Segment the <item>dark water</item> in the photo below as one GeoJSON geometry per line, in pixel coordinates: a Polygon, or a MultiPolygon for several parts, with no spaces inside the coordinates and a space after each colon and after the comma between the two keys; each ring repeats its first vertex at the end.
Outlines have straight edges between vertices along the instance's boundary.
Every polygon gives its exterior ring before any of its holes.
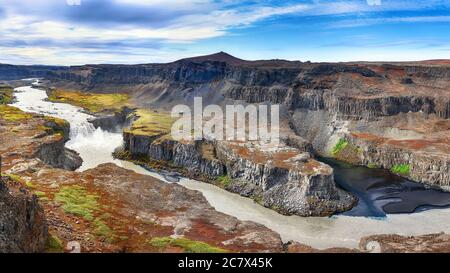
{"type": "Polygon", "coordinates": [[[334,170],[336,183],[342,188],[356,195],[359,199],[359,204],[350,211],[343,213],[342,215],[376,217],[384,217],[389,214],[412,213],[432,209],[443,208],[450,207],[450,193],[449,193],[420,184],[395,175],[386,170],[378,169],[372,169],[364,167],[351,165],[328,158],[320,158],[321,161],[330,165],[334,170]]]}

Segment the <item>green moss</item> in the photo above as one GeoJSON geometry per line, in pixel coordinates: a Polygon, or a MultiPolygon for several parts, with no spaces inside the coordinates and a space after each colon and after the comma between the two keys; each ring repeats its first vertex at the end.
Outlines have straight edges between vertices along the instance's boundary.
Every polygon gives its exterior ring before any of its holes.
{"type": "Polygon", "coordinates": [[[56,91],[52,91],[49,97],[49,101],[59,102],[63,102],[72,104],[83,108],[95,113],[104,111],[109,110],[117,110],[127,105],[128,105],[129,96],[125,94],[112,93],[110,94],[95,94],[78,92],[64,91],[58,90],[56,91]]]}
{"type": "Polygon", "coordinates": [[[370,163],[366,166],[371,169],[376,169],[380,167],[374,163],[370,163]]]}
{"type": "Polygon", "coordinates": [[[125,241],[129,240],[129,237],[125,235],[120,236],[118,237],[121,241],[125,241]]]}
{"type": "Polygon", "coordinates": [[[149,242],[152,246],[157,248],[164,249],[170,246],[183,248],[185,253],[224,253],[228,252],[227,250],[212,246],[206,243],[198,241],[195,241],[183,238],[159,237],[157,237],[150,240],[149,242]]]}
{"type": "Polygon", "coordinates": [[[0,117],[8,121],[14,122],[16,121],[20,121],[27,120],[32,118],[32,115],[24,112],[19,109],[18,108],[6,105],[0,105],[0,117]]]}
{"type": "Polygon", "coordinates": [[[252,198],[255,202],[261,205],[263,205],[264,201],[263,203],[263,198],[262,194],[256,194],[258,195],[253,195],[252,198]]]}
{"type": "Polygon", "coordinates": [[[106,242],[111,243],[114,241],[115,237],[113,230],[106,224],[104,220],[111,218],[111,214],[107,213],[104,213],[97,218],[93,215],[101,210],[98,201],[97,203],[98,196],[94,194],[89,194],[86,188],[76,185],[66,186],[61,188],[59,192],[55,194],[55,200],[61,204],[65,212],[84,218],[84,219],[93,223],[93,234],[98,237],[104,238],[106,242]]]}
{"type": "Polygon", "coordinates": [[[8,104],[12,102],[13,98],[13,88],[12,88],[8,86],[0,86],[0,105],[3,104],[8,104]]]}
{"type": "Polygon", "coordinates": [[[65,120],[57,118],[45,116],[44,119],[48,122],[46,122],[45,126],[43,126],[42,130],[45,130],[48,134],[58,135],[62,137],[65,135],[65,130],[70,127],[70,124],[65,120]]]}
{"type": "Polygon", "coordinates": [[[103,221],[99,219],[95,219],[93,222],[95,227],[94,232],[94,233],[96,236],[104,238],[108,243],[112,243],[114,241],[115,237],[113,230],[103,221]]]}
{"type": "Polygon", "coordinates": [[[410,172],[410,165],[408,164],[396,164],[391,168],[391,172],[396,173],[394,174],[404,175],[408,175],[410,172]]]}
{"type": "Polygon", "coordinates": [[[22,178],[18,175],[14,174],[9,174],[1,173],[2,178],[3,177],[7,177],[16,182],[22,182],[22,178]]]}
{"type": "Polygon", "coordinates": [[[58,118],[46,116],[45,115],[44,119],[49,122],[51,122],[59,126],[60,127],[70,126],[69,125],[69,123],[65,120],[58,118]]]}
{"type": "Polygon", "coordinates": [[[349,143],[344,139],[340,139],[333,149],[332,152],[333,155],[336,155],[340,153],[349,143]]]}
{"type": "Polygon", "coordinates": [[[169,134],[174,120],[169,114],[156,112],[152,110],[144,109],[139,109],[134,113],[138,118],[134,121],[130,129],[124,130],[127,132],[135,135],[154,136],[169,134]]]}
{"type": "Polygon", "coordinates": [[[97,202],[98,196],[92,194],[88,194],[87,190],[83,187],[76,185],[71,186],[65,186],[61,188],[59,192],[55,194],[55,200],[61,204],[65,212],[75,215],[80,216],[89,221],[93,221],[94,219],[93,213],[98,209],[98,204],[97,202]]]}
{"type": "Polygon", "coordinates": [[[227,175],[223,175],[225,176],[221,176],[217,178],[218,185],[223,188],[226,188],[230,186],[232,182],[232,179],[227,175]]]}
{"type": "Polygon", "coordinates": [[[41,198],[46,197],[46,193],[41,191],[35,191],[34,193],[37,197],[41,198]]]}
{"type": "Polygon", "coordinates": [[[33,189],[35,188],[35,186],[31,181],[27,181],[26,184],[28,188],[33,189]]]}
{"type": "Polygon", "coordinates": [[[50,253],[59,253],[63,252],[63,244],[61,240],[56,236],[54,235],[50,235],[46,241],[45,252],[50,253]]]}

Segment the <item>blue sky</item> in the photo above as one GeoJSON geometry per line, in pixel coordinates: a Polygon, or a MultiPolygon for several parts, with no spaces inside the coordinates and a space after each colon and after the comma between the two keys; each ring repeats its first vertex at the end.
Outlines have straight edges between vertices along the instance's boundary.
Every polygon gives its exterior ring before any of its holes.
{"type": "Polygon", "coordinates": [[[450,0],[411,1],[399,0],[326,0],[284,1],[262,0],[257,1],[213,0],[80,0],[80,5],[68,5],[78,0],[0,0],[0,63],[73,65],[91,63],[144,63],[173,61],[180,58],[223,51],[244,59],[271,59],[275,58],[306,61],[395,61],[437,59],[450,59],[450,0]]]}

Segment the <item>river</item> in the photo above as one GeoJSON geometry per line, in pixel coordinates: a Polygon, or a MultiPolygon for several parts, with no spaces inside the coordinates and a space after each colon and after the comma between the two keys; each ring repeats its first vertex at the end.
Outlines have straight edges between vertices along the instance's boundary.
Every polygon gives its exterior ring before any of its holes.
{"type": "MultiPolygon", "coordinates": [[[[317,248],[340,247],[357,248],[361,237],[369,235],[382,234],[418,235],[442,232],[450,233],[450,209],[446,208],[421,211],[415,213],[393,214],[383,214],[379,204],[371,208],[375,217],[356,217],[363,211],[368,211],[364,204],[371,204],[370,200],[378,197],[373,194],[364,195],[365,190],[376,189],[373,183],[363,184],[361,191],[363,198],[358,207],[350,213],[328,217],[310,217],[284,216],[257,204],[250,199],[228,192],[212,185],[181,177],[177,182],[189,189],[200,191],[216,210],[236,217],[241,220],[249,220],[262,224],[279,233],[284,242],[294,240],[317,248]]],[[[122,167],[138,173],[155,177],[164,181],[169,182],[166,175],[147,170],[130,162],[115,159],[111,156],[113,151],[122,144],[122,134],[107,132],[100,129],[95,129],[89,121],[93,117],[83,112],[81,108],[69,104],[49,102],[45,91],[28,86],[15,88],[15,102],[11,105],[27,112],[37,113],[60,118],[67,120],[71,126],[70,141],[67,142],[66,147],[78,152],[83,160],[83,164],[78,171],[82,171],[96,167],[100,164],[112,162],[122,167]]],[[[353,186],[346,180],[343,172],[338,171],[336,180],[344,188],[353,186]]],[[[381,180],[377,180],[378,185],[383,185],[383,190],[389,190],[392,185],[383,184],[381,180]]],[[[414,207],[413,211],[418,209],[414,206],[409,206],[409,210],[414,207]]],[[[403,192],[400,197],[405,197],[403,192]]],[[[393,199],[399,199],[395,195],[393,199]]],[[[363,175],[367,175],[366,171],[363,175]]]]}

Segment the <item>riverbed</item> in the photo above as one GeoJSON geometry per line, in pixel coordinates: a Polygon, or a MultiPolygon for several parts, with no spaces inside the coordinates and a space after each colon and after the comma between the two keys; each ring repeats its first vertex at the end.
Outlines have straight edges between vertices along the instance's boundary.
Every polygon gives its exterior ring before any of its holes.
{"type": "MultiPolygon", "coordinates": [[[[216,210],[236,217],[242,220],[248,220],[262,224],[279,233],[284,242],[294,240],[317,248],[340,247],[357,248],[361,237],[369,235],[382,234],[418,235],[442,232],[450,233],[450,209],[446,208],[420,211],[414,206],[410,206],[416,213],[390,214],[381,213],[379,209],[386,205],[385,201],[374,207],[374,214],[369,217],[360,217],[358,212],[344,214],[331,217],[309,217],[285,216],[256,204],[253,200],[236,195],[209,184],[182,178],[177,182],[189,189],[200,191],[216,210]]],[[[138,173],[155,177],[169,183],[164,174],[150,171],[130,162],[114,159],[111,154],[116,148],[122,145],[122,135],[118,133],[112,133],[93,126],[89,121],[95,117],[83,112],[81,108],[69,104],[49,102],[45,91],[28,86],[15,88],[15,102],[11,105],[27,112],[37,113],[60,118],[67,120],[71,126],[70,141],[66,143],[67,148],[77,151],[83,159],[83,164],[78,171],[82,171],[93,168],[104,163],[112,163],[138,173]]],[[[342,187],[346,187],[346,182],[342,180],[342,187]]],[[[337,180],[344,179],[337,174],[337,180]]],[[[392,201],[398,200],[399,197],[393,197],[392,201]]],[[[366,201],[370,204],[371,195],[366,201]]],[[[360,206],[357,210],[366,210],[360,206]]]]}

